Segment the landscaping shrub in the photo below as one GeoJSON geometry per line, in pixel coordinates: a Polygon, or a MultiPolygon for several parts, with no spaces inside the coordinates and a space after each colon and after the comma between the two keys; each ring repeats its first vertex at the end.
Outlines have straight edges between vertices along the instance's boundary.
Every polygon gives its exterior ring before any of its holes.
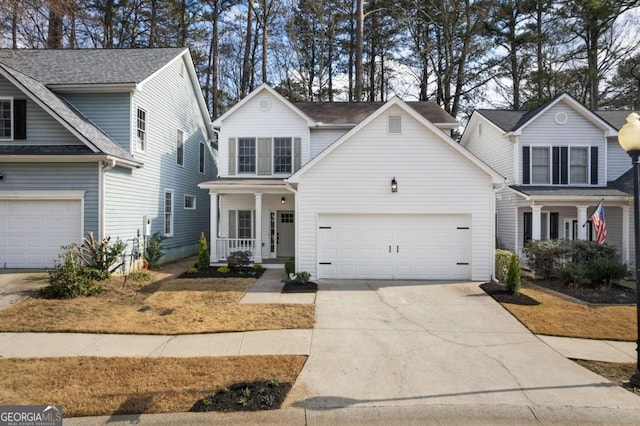
{"type": "Polygon", "coordinates": [[[49,280],[49,285],[42,290],[42,294],[47,297],[56,298],[73,298],[82,295],[92,295],[100,293],[104,290],[102,286],[95,285],[91,277],[91,272],[82,263],[81,252],[77,244],[73,244],[61,247],[64,251],[60,256],[55,266],[50,270],[48,270],[49,280]]]}
{"type": "Polygon", "coordinates": [[[206,238],[204,232],[202,232],[199,241],[198,257],[197,268],[200,269],[204,269],[208,268],[210,264],[210,260],[209,251],[206,238]]]}
{"type": "Polygon", "coordinates": [[[222,273],[226,273],[230,272],[230,268],[226,266],[221,266],[217,268],[217,272],[222,273]]]}
{"type": "Polygon", "coordinates": [[[250,251],[236,251],[231,253],[227,258],[228,267],[232,269],[237,269],[249,266],[251,253],[250,251]]]}
{"type": "Polygon", "coordinates": [[[112,244],[110,242],[111,237],[105,237],[99,242],[96,241],[92,232],[88,232],[87,237],[83,239],[83,243],[79,246],[68,246],[72,250],[78,249],[79,253],[79,260],[84,264],[91,279],[98,280],[103,280],[109,278],[111,274],[123,265],[124,261],[122,257],[126,245],[123,241],[119,240],[112,244]]]}
{"type": "Polygon", "coordinates": [[[515,255],[512,255],[510,261],[507,275],[506,280],[506,286],[508,291],[515,295],[519,294],[521,285],[521,271],[519,258],[515,255]]]}
{"type": "Polygon", "coordinates": [[[154,267],[158,265],[160,260],[164,254],[162,242],[167,238],[157,232],[150,237],[147,242],[147,246],[145,249],[145,257],[150,267],[154,267]]]}
{"type": "Polygon", "coordinates": [[[536,274],[545,279],[552,277],[557,268],[562,264],[564,259],[567,254],[567,241],[563,240],[555,240],[533,241],[527,243],[523,249],[524,254],[527,256],[529,266],[534,270],[536,274]]]}
{"type": "Polygon", "coordinates": [[[597,257],[587,264],[587,268],[591,283],[592,286],[602,285],[600,284],[610,285],[612,280],[619,280],[625,277],[628,273],[628,268],[626,264],[622,263],[617,256],[613,257],[597,257]]]}
{"type": "Polygon", "coordinates": [[[264,267],[262,264],[256,263],[252,265],[252,269],[254,269],[256,271],[261,271],[265,268],[264,267]]]}
{"type": "Polygon", "coordinates": [[[497,249],[495,252],[495,269],[496,279],[500,282],[505,282],[509,268],[510,261],[512,256],[515,256],[512,252],[505,250],[497,249]]]}
{"type": "Polygon", "coordinates": [[[562,265],[557,269],[555,273],[557,278],[567,285],[577,285],[582,286],[589,285],[590,281],[587,270],[584,265],[580,264],[576,264],[567,262],[562,265]]]}
{"type": "Polygon", "coordinates": [[[285,271],[288,277],[295,272],[295,258],[290,258],[292,259],[288,259],[285,263],[285,271]]]}
{"type": "Polygon", "coordinates": [[[132,272],[127,275],[127,278],[133,281],[140,282],[150,281],[152,278],[151,274],[147,271],[141,271],[137,272],[132,272]]]}
{"type": "Polygon", "coordinates": [[[297,272],[295,275],[295,279],[297,283],[302,284],[304,284],[308,282],[310,278],[310,274],[309,273],[305,271],[300,271],[302,272],[297,272]]]}

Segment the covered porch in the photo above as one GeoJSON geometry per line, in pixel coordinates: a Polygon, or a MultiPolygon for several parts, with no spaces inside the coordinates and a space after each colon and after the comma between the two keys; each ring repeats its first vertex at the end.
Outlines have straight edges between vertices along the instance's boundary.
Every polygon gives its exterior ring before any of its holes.
{"type": "Polygon", "coordinates": [[[209,191],[211,216],[210,223],[211,228],[210,261],[211,265],[226,264],[228,256],[237,251],[248,251],[252,262],[261,263],[266,267],[281,267],[287,259],[295,256],[295,195],[283,179],[243,179],[226,178],[202,183],[200,187],[209,191]]]}

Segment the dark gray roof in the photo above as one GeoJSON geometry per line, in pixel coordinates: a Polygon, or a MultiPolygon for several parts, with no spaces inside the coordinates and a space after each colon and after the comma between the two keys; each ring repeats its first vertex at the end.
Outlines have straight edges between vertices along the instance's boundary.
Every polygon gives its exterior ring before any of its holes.
{"type": "Polygon", "coordinates": [[[585,196],[601,197],[608,196],[617,196],[624,197],[629,195],[629,194],[615,187],[611,183],[606,187],[569,187],[547,186],[520,186],[512,185],[511,188],[517,191],[530,196],[561,196],[565,197],[578,196],[580,197],[585,196]]]}
{"type": "Polygon", "coordinates": [[[632,111],[628,110],[608,111],[603,110],[599,110],[594,112],[614,128],[619,129],[626,123],[626,118],[632,111]]]}
{"type": "MultiPolygon", "coordinates": [[[[292,104],[315,121],[325,124],[346,125],[356,124],[366,118],[386,103],[383,102],[300,102],[292,104]]],[[[432,123],[458,125],[457,120],[434,102],[426,101],[428,102],[406,102],[406,104],[432,123]]]]}
{"type": "Polygon", "coordinates": [[[613,188],[617,189],[628,194],[633,194],[633,168],[630,169],[615,180],[616,181],[609,182],[609,186],[613,188]]]}
{"type": "Polygon", "coordinates": [[[85,145],[0,145],[0,155],[89,155],[94,153],[85,145]]]}
{"type": "Polygon", "coordinates": [[[135,161],[131,155],[122,148],[114,141],[93,124],[83,115],[69,104],[57,96],[40,82],[16,70],[4,65],[0,64],[0,70],[2,70],[15,79],[22,89],[35,98],[39,100],[52,110],[51,114],[58,117],[62,122],[65,122],[83,136],[97,151],[131,161],[135,161]]]}
{"type": "Polygon", "coordinates": [[[524,116],[527,114],[527,111],[519,110],[501,110],[480,109],[475,110],[501,129],[507,132],[516,129],[524,116]]]}
{"type": "Polygon", "coordinates": [[[186,48],[156,48],[152,49],[74,49],[18,50],[0,49],[0,63],[11,67],[46,85],[79,85],[139,83],[144,80],[186,50],[186,48]]]}

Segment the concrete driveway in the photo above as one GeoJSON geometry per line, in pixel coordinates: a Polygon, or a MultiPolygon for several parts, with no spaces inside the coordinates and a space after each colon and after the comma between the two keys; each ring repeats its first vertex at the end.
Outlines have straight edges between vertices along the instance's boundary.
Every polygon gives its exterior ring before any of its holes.
{"type": "Polygon", "coordinates": [[[0,269],[0,309],[4,309],[19,300],[32,294],[40,288],[45,287],[48,283],[48,276],[45,270],[36,270],[32,271],[13,269],[0,269]]]}
{"type": "Polygon", "coordinates": [[[337,281],[321,280],[316,301],[316,324],[313,333],[310,357],[286,401],[285,406],[307,408],[309,412],[345,407],[383,410],[398,406],[467,407],[519,410],[530,414],[532,422],[542,419],[581,419],[585,414],[592,421],[629,418],[639,420],[640,398],[581,367],[557,353],[531,333],[473,283],[447,283],[404,281],[337,281]]]}

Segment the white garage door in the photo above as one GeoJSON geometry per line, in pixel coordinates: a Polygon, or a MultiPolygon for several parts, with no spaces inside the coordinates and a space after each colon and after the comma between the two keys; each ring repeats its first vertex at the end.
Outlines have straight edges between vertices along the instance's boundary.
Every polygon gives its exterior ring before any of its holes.
{"type": "Polygon", "coordinates": [[[62,245],[67,245],[73,242],[79,242],[82,232],[82,209],[80,200],[0,200],[0,267],[13,268],[40,268],[53,266],[62,245]]]}
{"type": "Polygon", "coordinates": [[[318,237],[319,245],[318,257],[320,278],[347,278],[360,279],[364,278],[385,279],[471,279],[471,215],[319,215],[318,237]]]}

